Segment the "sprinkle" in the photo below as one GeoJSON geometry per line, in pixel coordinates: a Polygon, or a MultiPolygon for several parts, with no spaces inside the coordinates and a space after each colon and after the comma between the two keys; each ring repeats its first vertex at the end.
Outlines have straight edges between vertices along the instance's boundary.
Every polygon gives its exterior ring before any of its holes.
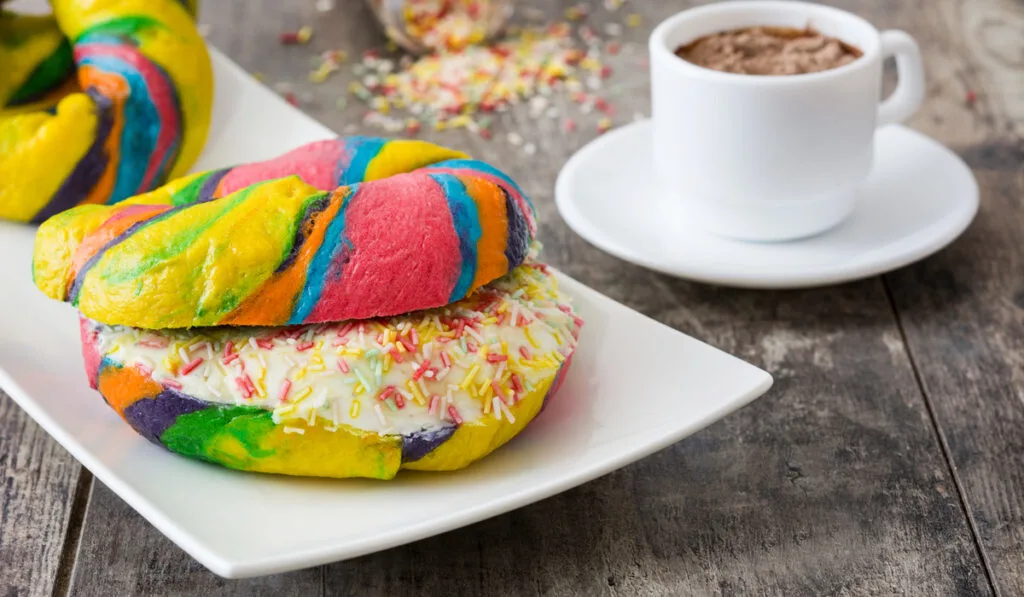
{"type": "Polygon", "coordinates": [[[303,352],[310,349],[314,347],[314,342],[310,341],[304,341],[306,342],[299,343],[295,345],[295,349],[300,352],[303,352]]]}
{"type": "MultiPolygon", "coordinates": [[[[227,357],[233,353],[234,349],[234,343],[229,339],[225,345],[224,352],[224,357],[227,357]]],[[[226,361],[229,362],[231,361],[226,361]]]]}
{"type": "Polygon", "coordinates": [[[489,403],[492,407],[493,415],[496,420],[500,421],[502,412],[500,404],[500,400],[497,396],[489,403]]]}
{"type": "Polygon", "coordinates": [[[535,349],[540,347],[538,343],[530,331],[529,327],[524,327],[523,330],[525,336],[529,342],[535,349]]]}
{"type": "Polygon", "coordinates": [[[301,428],[294,427],[288,426],[283,426],[283,432],[289,434],[296,434],[303,435],[305,431],[301,428]]]}
{"type": "Polygon", "coordinates": [[[977,93],[973,90],[967,90],[965,97],[965,101],[968,106],[973,106],[977,99],[977,93]]]}
{"type": "Polygon", "coordinates": [[[445,368],[451,368],[452,362],[449,356],[446,352],[442,351],[440,354],[440,359],[445,368]]]}
{"type": "Polygon", "coordinates": [[[459,413],[453,404],[448,406],[447,411],[452,420],[458,425],[463,425],[463,420],[459,413]]]}
{"type": "Polygon", "coordinates": [[[337,360],[337,365],[340,371],[344,374],[348,374],[350,371],[349,365],[347,363],[342,357],[337,360]]]}
{"type": "Polygon", "coordinates": [[[474,378],[479,370],[479,366],[476,364],[474,364],[467,373],[459,385],[460,389],[465,389],[471,385],[474,378]]]}
{"type": "Polygon", "coordinates": [[[226,365],[231,363],[240,358],[240,353],[233,353],[223,358],[221,362],[226,365]]]}
{"type": "Polygon", "coordinates": [[[283,403],[287,401],[287,397],[292,386],[292,380],[285,379],[282,384],[281,388],[278,394],[278,400],[283,403]]]}
{"type": "Polygon", "coordinates": [[[389,385],[384,388],[380,392],[377,397],[377,401],[384,401],[394,394],[397,389],[393,386],[389,385]]]}
{"type": "Polygon", "coordinates": [[[313,390],[312,387],[307,386],[300,391],[298,393],[292,401],[294,403],[300,402],[306,398],[311,395],[313,390]]]}
{"type": "Polygon", "coordinates": [[[279,42],[283,45],[287,45],[306,44],[312,38],[312,28],[305,26],[296,31],[284,32],[279,35],[279,42]]]}
{"type": "Polygon", "coordinates": [[[606,117],[599,120],[597,124],[597,131],[602,134],[606,132],[611,129],[612,125],[612,120],[606,117]]]}
{"type": "Polygon", "coordinates": [[[642,19],[641,15],[636,13],[632,13],[627,16],[626,21],[627,26],[632,28],[639,27],[642,23],[642,19]]]}
{"type": "Polygon", "coordinates": [[[382,408],[379,403],[374,406],[374,410],[382,426],[387,426],[388,422],[385,416],[382,408]]]}
{"type": "Polygon", "coordinates": [[[172,378],[164,378],[162,381],[163,385],[171,388],[177,390],[181,390],[184,386],[179,382],[172,378]]]}
{"type": "Polygon", "coordinates": [[[353,399],[350,406],[349,415],[351,419],[356,419],[359,415],[361,407],[361,402],[357,399],[353,399]]]}
{"type": "MultiPolygon", "coordinates": [[[[515,418],[511,411],[508,407],[504,402],[498,401],[496,403],[496,407],[502,410],[506,418],[510,424],[515,424],[515,418]]],[[[497,400],[497,398],[494,399],[497,400]]]]}
{"type": "Polygon", "coordinates": [[[411,379],[407,381],[407,386],[410,390],[416,402],[421,406],[426,405],[426,400],[425,395],[420,386],[413,380],[411,379]]]}
{"type": "Polygon", "coordinates": [[[200,364],[204,362],[204,359],[201,357],[197,357],[197,358],[181,367],[179,371],[179,375],[186,376],[198,368],[200,364]]]}
{"type": "Polygon", "coordinates": [[[441,401],[441,397],[435,394],[431,396],[429,404],[428,414],[433,415],[437,414],[439,410],[439,405],[441,401]]]}

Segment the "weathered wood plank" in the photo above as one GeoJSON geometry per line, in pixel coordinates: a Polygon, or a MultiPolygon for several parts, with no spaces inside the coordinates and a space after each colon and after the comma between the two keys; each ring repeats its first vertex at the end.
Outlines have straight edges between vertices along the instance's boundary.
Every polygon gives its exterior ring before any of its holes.
{"type": "MultiPolygon", "coordinates": [[[[572,275],[644,313],[768,368],[778,380],[771,394],[720,423],[646,460],[549,500],[444,536],[323,568],[325,594],[597,594],[641,595],[680,594],[983,594],[990,590],[880,280],[826,289],[795,292],[743,292],[690,284],[627,265],[594,249],[566,229],[555,210],[550,192],[560,164],[593,134],[592,122],[581,118],[581,132],[566,136],[554,122],[513,111],[496,120],[497,137],[514,130],[540,146],[536,156],[462,132],[428,133],[427,138],[464,149],[509,170],[537,203],[548,260],[572,275]]],[[[336,130],[378,134],[358,125],[362,108],[353,101],[342,111],[334,103],[344,92],[347,75],[318,88],[302,82],[312,53],[337,47],[355,54],[381,42],[362,2],[339,2],[339,9],[325,15],[314,14],[312,2],[239,2],[206,3],[204,20],[213,25],[210,40],[251,71],[263,72],[268,82],[292,81],[305,109],[336,130]],[[274,42],[277,31],[314,21],[315,37],[309,46],[281,48],[274,42]]],[[[71,589],[85,595],[114,588],[124,593],[271,592],[294,595],[314,591],[318,570],[235,583],[219,581],[189,559],[98,483],[84,527],[71,589]]],[[[649,26],[680,6],[634,0],[632,9],[645,13],[644,27],[626,32],[637,54],[624,53],[616,64],[621,121],[647,109],[646,75],[639,62],[649,26]]],[[[870,16],[887,16],[889,3],[848,1],[870,16]]],[[[549,3],[552,14],[567,3],[549,3]]],[[[597,10],[597,26],[609,17],[597,10]]]]}
{"type": "Polygon", "coordinates": [[[183,552],[100,482],[95,481],[83,527],[78,558],[75,564],[68,595],[131,595],[148,596],[193,594],[226,596],[230,595],[255,596],[301,595],[308,597],[322,594],[322,571],[318,568],[261,578],[232,581],[216,576],[183,552]]]}
{"type": "MultiPolygon", "coordinates": [[[[81,466],[38,426],[4,393],[0,390],[0,478],[3,484],[0,494],[0,595],[50,595],[56,584],[71,520],[75,493],[80,480],[81,466]]],[[[73,557],[74,545],[69,545],[69,558],[73,557]]],[[[87,472],[80,482],[89,483],[87,472]]]]}
{"type": "Polygon", "coordinates": [[[927,45],[929,55],[940,52],[946,76],[933,82],[933,93],[922,117],[914,122],[924,131],[949,143],[972,166],[981,186],[981,207],[977,219],[961,240],[932,258],[887,276],[915,363],[948,447],[999,589],[1006,595],[1024,594],[1024,251],[1024,83],[1024,4],[1002,0],[969,0],[945,4],[930,12],[929,20],[937,34],[927,45]],[[972,106],[964,100],[971,89],[978,98],[972,106]]]}

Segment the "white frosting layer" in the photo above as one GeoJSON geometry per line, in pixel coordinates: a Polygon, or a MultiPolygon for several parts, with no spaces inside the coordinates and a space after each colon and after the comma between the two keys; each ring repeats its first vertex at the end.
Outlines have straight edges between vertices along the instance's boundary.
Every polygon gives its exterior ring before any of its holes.
{"type": "Polygon", "coordinates": [[[581,323],[544,266],[530,261],[470,297],[446,307],[382,320],[277,328],[229,327],[154,331],[94,323],[100,356],[143,371],[165,386],[209,402],[258,406],[273,410],[275,422],[300,426],[321,419],[381,433],[411,433],[490,416],[509,421],[513,415],[508,408],[524,392],[554,377],[565,359],[573,353],[581,323]]]}

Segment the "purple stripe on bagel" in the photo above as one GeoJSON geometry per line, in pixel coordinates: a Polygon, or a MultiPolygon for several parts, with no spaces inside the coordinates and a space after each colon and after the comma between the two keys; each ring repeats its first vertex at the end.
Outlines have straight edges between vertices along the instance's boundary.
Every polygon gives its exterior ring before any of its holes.
{"type": "Polygon", "coordinates": [[[457,426],[452,425],[436,429],[419,431],[408,435],[403,435],[402,456],[402,462],[407,463],[419,460],[434,450],[450,438],[456,430],[457,426]]]}
{"type": "Polygon", "coordinates": [[[173,425],[179,416],[201,410],[207,407],[209,403],[171,389],[164,389],[155,398],[138,400],[124,409],[125,419],[138,433],[157,445],[163,445],[159,439],[167,429],[173,425]]]}
{"type": "Polygon", "coordinates": [[[230,167],[211,173],[202,184],[198,197],[194,203],[203,203],[212,200],[220,181],[231,171],[230,167]]]}
{"type": "Polygon", "coordinates": [[[108,165],[109,157],[105,150],[105,145],[112,129],[114,121],[111,101],[92,88],[85,91],[93,100],[99,113],[95,137],[90,147],[48,202],[33,218],[33,223],[39,223],[80,203],[85,196],[99,181],[108,165]]]}
{"type": "Polygon", "coordinates": [[[513,199],[504,187],[499,186],[505,198],[505,207],[508,225],[508,235],[506,245],[505,254],[510,270],[524,262],[528,252],[530,241],[530,235],[525,218],[516,205],[513,199]]]}

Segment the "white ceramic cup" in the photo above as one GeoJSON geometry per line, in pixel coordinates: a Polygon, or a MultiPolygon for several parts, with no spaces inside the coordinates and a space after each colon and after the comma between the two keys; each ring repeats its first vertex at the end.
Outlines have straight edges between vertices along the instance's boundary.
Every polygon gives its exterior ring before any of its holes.
{"type": "Polygon", "coordinates": [[[650,38],[654,166],[672,202],[678,203],[681,216],[718,235],[749,241],[781,241],[814,235],[835,226],[853,212],[858,188],[872,169],[875,128],[907,119],[919,108],[925,93],[923,66],[918,45],[904,31],[879,31],[864,19],[844,11],[812,3],[766,0],[731,0],[690,9],[672,16],[655,28],[650,38]],[[761,76],[726,73],[691,64],[673,54],[677,48],[708,34],[759,25],[814,29],[861,49],[863,56],[844,66],[816,73],[779,76],[761,76]],[[895,57],[900,82],[890,97],[880,102],[884,58],[895,57]]]}

